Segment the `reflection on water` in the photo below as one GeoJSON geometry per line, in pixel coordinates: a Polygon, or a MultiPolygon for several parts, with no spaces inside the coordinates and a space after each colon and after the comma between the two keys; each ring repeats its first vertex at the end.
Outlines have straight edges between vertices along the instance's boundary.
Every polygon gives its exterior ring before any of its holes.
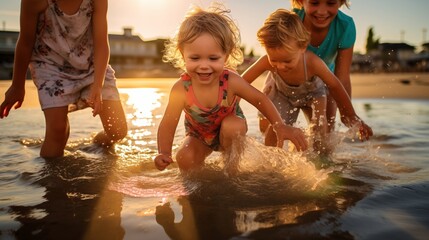
{"type": "Polygon", "coordinates": [[[154,125],[154,119],[161,118],[162,114],[154,115],[155,111],[153,111],[161,107],[161,98],[164,94],[159,93],[157,88],[142,88],[138,89],[132,88],[134,89],[121,89],[121,97],[125,102],[125,106],[129,107],[132,109],[127,109],[128,117],[131,121],[131,126],[138,128],[152,126],[154,125]]]}
{"type": "Polygon", "coordinates": [[[13,234],[19,239],[123,239],[124,231],[121,226],[121,205],[123,196],[117,192],[112,191],[107,188],[111,175],[115,170],[115,156],[98,153],[98,157],[104,157],[103,161],[88,158],[84,155],[77,153],[66,157],[44,162],[44,167],[38,172],[23,172],[21,178],[37,189],[45,189],[40,202],[33,205],[20,205],[14,204],[10,205],[9,213],[22,225],[13,234]]]}
{"type": "MultiPolygon", "coordinates": [[[[371,141],[363,143],[352,139],[344,127],[339,125],[335,138],[336,149],[331,157],[325,158],[309,153],[301,154],[261,145],[262,137],[258,131],[256,110],[246,102],[241,103],[249,125],[248,136],[242,140],[243,154],[232,154],[227,158],[217,153],[212,154],[201,171],[182,175],[175,163],[162,173],[155,168],[152,159],[156,154],[156,131],[167,101],[170,84],[159,88],[120,88],[121,93],[129,127],[128,137],[111,149],[99,148],[91,143],[91,138],[101,127],[98,120],[92,118],[89,109],[70,114],[71,137],[66,149],[66,157],[47,162],[38,157],[43,134],[43,116],[39,109],[21,109],[0,123],[0,159],[1,163],[0,180],[2,195],[0,199],[0,238],[39,239],[251,239],[390,239],[399,237],[403,239],[424,239],[429,228],[427,203],[429,184],[427,178],[429,171],[427,140],[429,133],[429,105],[427,101],[363,99],[353,101],[358,114],[374,128],[375,136],[371,141]],[[239,172],[233,176],[224,170],[229,161],[239,161],[239,172]]],[[[184,125],[179,124],[175,137],[173,149],[177,147],[184,135],[184,125]]]]}

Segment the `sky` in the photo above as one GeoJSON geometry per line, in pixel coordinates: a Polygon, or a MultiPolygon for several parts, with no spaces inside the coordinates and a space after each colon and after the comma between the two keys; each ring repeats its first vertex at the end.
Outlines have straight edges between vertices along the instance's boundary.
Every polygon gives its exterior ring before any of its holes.
{"type": "MultiPolygon", "coordinates": [[[[429,42],[429,0],[351,0],[350,10],[345,7],[340,9],[353,18],[355,22],[357,31],[357,38],[354,48],[355,52],[365,53],[366,40],[369,28],[372,27],[376,38],[380,38],[380,42],[404,42],[413,46],[419,50],[423,42],[429,42]]],[[[108,19],[109,33],[123,34],[123,27],[132,27],[134,34],[138,35],[145,41],[160,38],[168,38],[173,34],[184,17],[191,4],[206,7],[213,1],[207,0],[109,0],[108,19]]],[[[231,16],[236,22],[240,29],[242,40],[246,53],[253,49],[255,54],[260,55],[264,53],[256,38],[256,32],[262,25],[267,16],[278,8],[290,9],[290,0],[220,0],[231,12],[231,16]]],[[[19,14],[20,0],[0,0],[0,20],[2,30],[19,30],[19,14]]]]}

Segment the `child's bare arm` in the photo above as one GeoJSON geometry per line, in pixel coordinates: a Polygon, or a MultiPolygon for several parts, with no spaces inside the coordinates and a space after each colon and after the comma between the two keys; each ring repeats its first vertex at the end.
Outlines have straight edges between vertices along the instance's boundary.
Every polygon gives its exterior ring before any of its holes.
{"type": "Polygon", "coordinates": [[[349,95],[346,90],[338,79],[327,67],[319,57],[310,58],[313,73],[321,78],[327,86],[329,90],[329,92],[333,97],[336,102],[339,109],[342,122],[348,127],[358,125],[359,127],[360,136],[361,140],[368,140],[373,134],[372,129],[359,118],[356,113],[353,106],[349,95]]]}
{"type": "Polygon", "coordinates": [[[281,117],[274,105],[268,97],[258,90],[249,84],[243,79],[237,75],[230,74],[229,89],[238,96],[242,98],[247,101],[254,106],[269,120],[273,127],[275,132],[276,132],[278,141],[277,146],[282,147],[284,139],[291,140],[298,150],[306,150],[308,146],[307,141],[305,135],[302,130],[291,126],[286,125],[281,118],[281,117]]]}
{"type": "Polygon", "coordinates": [[[92,35],[94,44],[94,81],[91,87],[90,95],[88,101],[93,109],[93,116],[99,114],[102,108],[101,95],[101,91],[105,77],[106,69],[109,60],[110,52],[108,40],[107,14],[108,4],[108,0],[98,0],[94,2],[94,11],[92,21],[93,31],[92,35]]]}
{"type": "Polygon", "coordinates": [[[310,74],[318,76],[321,80],[325,83],[329,90],[329,92],[337,103],[339,109],[341,114],[345,116],[352,117],[356,115],[349,96],[346,90],[342,84],[337,77],[333,74],[322,60],[317,56],[311,52],[307,52],[308,59],[307,64],[310,74]]]}
{"type": "Polygon", "coordinates": [[[249,83],[251,83],[262,74],[266,71],[270,69],[271,67],[268,60],[268,57],[265,55],[261,57],[247,69],[246,68],[245,72],[241,75],[243,79],[244,79],[249,83]]]}
{"type": "Polygon", "coordinates": [[[173,162],[171,155],[172,155],[172,148],[175,132],[184,106],[185,100],[185,92],[183,88],[182,82],[179,80],[173,87],[170,93],[168,104],[165,111],[164,115],[158,127],[157,140],[158,150],[158,154],[154,159],[156,167],[160,170],[165,169],[169,164],[173,162]]]}
{"type": "Polygon", "coordinates": [[[351,48],[343,49],[339,49],[337,54],[335,66],[335,70],[334,74],[339,80],[342,84],[349,96],[352,97],[351,81],[350,76],[350,70],[352,63],[353,51],[353,47],[349,47],[351,48]]]}
{"type": "Polygon", "coordinates": [[[13,71],[12,84],[5,94],[5,99],[0,107],[0,118],[7,117],[12,107],[16,109],[22,106],[25,94],[25,78],[35,42],[37,23],[40,12],[41,13],[47,8],[47,1],[27,0],[21,0],[20,19],[20,32],[15,51],[15,55],[13,71]]]}

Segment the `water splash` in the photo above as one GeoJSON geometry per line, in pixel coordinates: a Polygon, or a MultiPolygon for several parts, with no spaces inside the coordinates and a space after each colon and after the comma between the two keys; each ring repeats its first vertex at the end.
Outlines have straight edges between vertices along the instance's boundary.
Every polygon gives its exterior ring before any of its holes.
{"type": "Polygon", "coordinates": [[[298,198],[314,193],[324,180],[328,178],[329,170],[317,169],[313,163],[307,160],[304,154],[293,152],[288,152],[279,148],[265,146],[250,137],[246,137],[233,145],[230,152],[223,154],[216,152],[207,158],[205,166],[197,171],[182,174],[176,164],[172,164],[167,170],[160,172],[156,170],[151,159],[142,159],[140,166],[140,172],[124,170],[118,174],[118,179],[110,185],[109,189],[135,197],[174,197],[186,195],[210,201],[230,202],[243,201],[253,203],[270,200],[284,202],[287,198],[292,199],[294,194],[298,198]],[[248,201],[249,197],[254,200],[248,201]]]}

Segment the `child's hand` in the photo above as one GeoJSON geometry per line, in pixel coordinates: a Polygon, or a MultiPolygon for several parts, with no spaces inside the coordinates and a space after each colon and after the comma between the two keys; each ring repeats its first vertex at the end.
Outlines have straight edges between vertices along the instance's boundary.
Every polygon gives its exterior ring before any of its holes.
{"type": "Polygon", "coordinates": [[[370,127],[363,121],[359,119],[360,120],[353,125],[357,125],[359,128],[359,138],[361,141],[368,140],[373,135],[373,131],[372,131],[371,127],[370,127]]]}
{"type": "Polygon", "coordinates": [[[370,137],[373,136],[373,132],[371,127],[369,127],[364,121],[360,121],[361,124],[359,128],[360,138],[361,141],[365,140],[369,140],[370,137]]]}
{"type": "Polygon", "coordinates": [[[161,171],[165,169],[166,167],[172,163],[173,163],[171,156],[166,154],[160,153],[154,159],[155,165],[157,169],[161,171]]]}
{"type": "Polygon", "coordinates": [[[369,140],[370,137],[373,136],[373,132],[371,128],[362,120],[358,117],[357,116],[355,117],[350,119],[345,117],[341,119],[343,120],[342,121],[347,127],[351,128],[355,127],[355,126],[359,128],[359,138],[361,141],[368,140],[369,140]]]}
{"type": "Polygon", "coordinates": [[[5,98],[3,102],[0,107],[0,118],[8,117],[9,113],[13,106],[16,109],[20,108],[23,102],[25,93],[25,88],[19,88],[15,87],[12,85],[5,93],[5,98]]]}
{"type": "Polygon", "coordinates": [[[277,137],[277,147],[283,147],[283,144],[284,140],[290,140],[295,146],[298,151],[303,151],[307,150],[308,146],[308,143],[304,133],[301,129],[286,125],[282,123],[278,123],[273,125],[273,128],[276,133],[277,137]]]}
{"type": "Polygon", "coordinates": [[[88,105],[94,110],[92,112],[94,117],[99,114],[102,110],[102,104],[101,91],[93,90],[91,90],[90,94],[87,100],[88,105]]]}

